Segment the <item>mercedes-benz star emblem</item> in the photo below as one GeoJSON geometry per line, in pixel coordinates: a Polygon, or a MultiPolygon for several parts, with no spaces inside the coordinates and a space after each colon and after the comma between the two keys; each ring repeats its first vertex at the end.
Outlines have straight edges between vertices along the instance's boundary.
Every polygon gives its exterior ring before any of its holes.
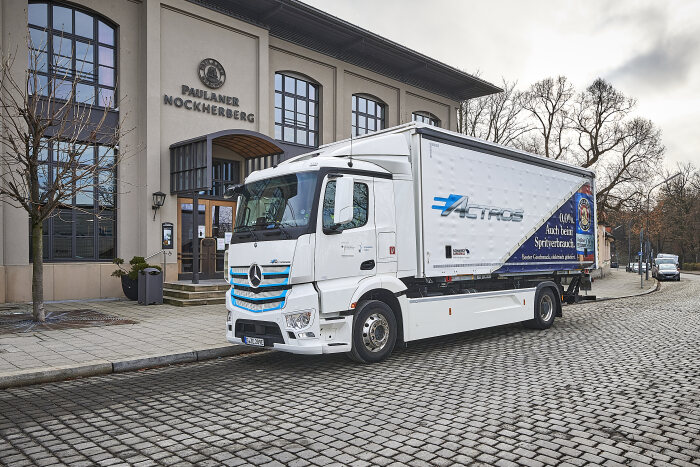
{"type": "Polygon", "coordinates": [[[248,273],[249,282],[252,287],[257,288],[260,284],[262,280],[262,272],[260,267],[254,262],[250,267],[248,273]]]}

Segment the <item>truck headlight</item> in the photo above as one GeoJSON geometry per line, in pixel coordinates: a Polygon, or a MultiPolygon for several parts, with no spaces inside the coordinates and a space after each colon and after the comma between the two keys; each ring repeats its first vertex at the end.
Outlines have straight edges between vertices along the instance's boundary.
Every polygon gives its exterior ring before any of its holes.
{"type": "Polygon", "coordinates": [[[304,312],[291,313],[285,315],[286,323],[287,327],[293,329],[301,330],[307,327],[311,324],[312,316],[312,311],[302,311],[304,312]]]}

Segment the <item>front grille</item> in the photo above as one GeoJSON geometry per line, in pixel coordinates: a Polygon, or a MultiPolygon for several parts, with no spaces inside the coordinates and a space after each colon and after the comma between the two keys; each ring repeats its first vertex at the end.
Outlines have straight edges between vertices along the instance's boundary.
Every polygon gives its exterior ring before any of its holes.
{"type": "Polygon", "coordinates": [[[253,320],[240,319],[236,321],[235,328],[235,337],[239,338],[248,337],[262,338],[265,342],[265,346],[271,346],[275,343],[285,343],[279,327],[276,323],[253,320]]]}
{"type": "Polygon", "coordinates": [[[262,280],[258,287],[253,287],[249,280],[248,273],[250,266],[233,266],[229,268],[231,291],[231,299],[232,305],[253,312],[263,312],[284,308],[286,297],[290,290],[289,279],[290,265],[261,265],[262,275],[262,280]]]}

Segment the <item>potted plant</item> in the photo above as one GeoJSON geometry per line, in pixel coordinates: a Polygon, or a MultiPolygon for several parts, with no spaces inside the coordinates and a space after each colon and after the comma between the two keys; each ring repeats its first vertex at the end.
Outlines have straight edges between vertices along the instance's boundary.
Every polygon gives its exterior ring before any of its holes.
{"type": "Polygon", "coordinates": [[[162,271],[162,267],[155,265],[150,265],[146,262],[144,257],[134,256],[129,262],[131,269],[127,270],[122,267],[125,261],[121,258],[116,258],[112,261],[119,268],[110,275],[121,278],[122,288],[124,293],[127,298],[134,301],[138,300],[138,272],[149,267],[159,269],[157,270],[162,271]]]}

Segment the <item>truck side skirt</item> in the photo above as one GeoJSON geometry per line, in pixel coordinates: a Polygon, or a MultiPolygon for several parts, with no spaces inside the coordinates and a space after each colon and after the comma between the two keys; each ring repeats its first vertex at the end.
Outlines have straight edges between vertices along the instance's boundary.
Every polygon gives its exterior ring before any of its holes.
{"type": "Polygon", "coordinates": [[[530,320],[533,316],[536,287],[523,289],[496,291],[466,294],[415,298],[401,297],[401,302],[404,324],[404,338],[405,342],[426,338],[451,334],[530,320]]]}

